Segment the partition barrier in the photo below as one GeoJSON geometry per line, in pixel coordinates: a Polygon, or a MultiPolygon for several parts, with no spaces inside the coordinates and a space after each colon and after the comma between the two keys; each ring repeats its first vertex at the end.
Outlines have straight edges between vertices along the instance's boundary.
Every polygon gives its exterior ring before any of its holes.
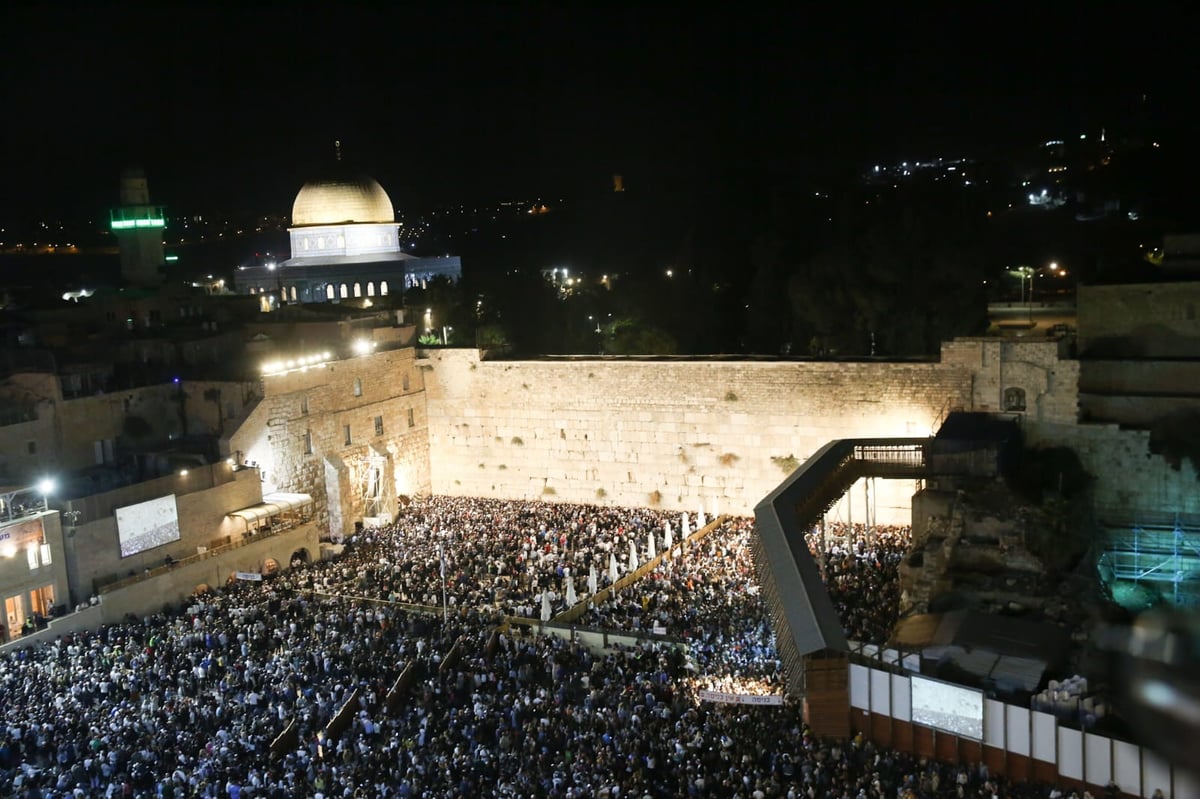
{"type": "Polygon", "coordinates": [[[550,623],[557,625],[568,625],[583,615],[590,607],[607,602],[616,594],[642,579],[677,552],[682,556],[688,547],[698,543],[731,517],[722,515],[657,555],[631,572],[621,577],[613,584],[584,599],[561,613],[551,618],[550,623]]]}

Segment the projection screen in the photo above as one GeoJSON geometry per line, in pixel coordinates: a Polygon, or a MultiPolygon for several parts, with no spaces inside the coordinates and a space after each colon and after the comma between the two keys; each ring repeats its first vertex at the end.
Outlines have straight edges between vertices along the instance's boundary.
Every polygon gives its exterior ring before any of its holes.
{"type": "Polygon", "coordinates": [[[176,498],[174,494],[125,507],[119,507],[115,511],[121,555],[124,558],[180,539],[176,498]]]}
{"type": "Polygon", "coordinates": [[[911,679],[911,692],[912,722],[928,726],[963,737],[978,740],[983,738],[983,715],[984,699],[981,691],[920,677],[913,675],[911,679]]]}

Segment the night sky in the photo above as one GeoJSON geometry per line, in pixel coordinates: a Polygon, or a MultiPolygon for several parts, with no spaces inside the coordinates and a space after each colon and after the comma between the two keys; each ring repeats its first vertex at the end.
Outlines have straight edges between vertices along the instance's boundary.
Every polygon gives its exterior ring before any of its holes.
{"type": "Polygon", "coordinates": [[[1123,17],[1101,3],[1046,10],[992,5],[941,13],[895,8],[830,18],[799,4],[698,12],[693,4],[638,8],[622,4],[509,3],[501,5],[293,4],[223,11],[181,10],[167,4],[104,7],[42,3],[0,10],[0,133],[6,178],[0,217],[86,214],[113,204],[122,165],[145,165],[155,199],[177,208],[288,213],[295,191],[341,140],[348,158],[385,185],[397,206],[568,194],[608,187],[612,173],[623,173],[630,189],[670,196],[703,188],[750,192],[763,183],[816,180],[878,160],[964,155],[1108,126],[1111,133],[1138,115],[1143,93],[1156,125],[1190,143],[1196,132],[1193,108],[1200,61],[1193,54],[1198,15],[1182,4],[1147,12],[1143,5],[1119,7],[1123,17]]]}

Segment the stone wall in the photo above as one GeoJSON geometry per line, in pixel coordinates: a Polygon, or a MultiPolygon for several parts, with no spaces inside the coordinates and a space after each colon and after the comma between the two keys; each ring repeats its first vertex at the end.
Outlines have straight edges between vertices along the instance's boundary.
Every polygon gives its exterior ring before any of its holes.
{"type": "Polygon", "coordinates": [[[1200,282],[1178,282],[1173,283],[1093,286],[1080,286],[1078,290],[1079,348],[1082,358],[1151,358],[1196,357],[1200,352],[1200,282]]]}
{"type": "Polygon", "coordinates": [[[1066,343],[1058,340],[1017,341],[993,338],[964,338],[944,343],[942,349],[942,364],[946,367],[961,367],[972,374],[972,397],[967,409],[985,412],[1016,412],[1029,421],[1071,424],[1078,418],[1078,396],[1079,362],[1065,358],[1066,343]],[[1012,391],[1019,392],[1020,404],[1011,402],[1012,391]]]}
{"type": "Polygon", "coordinates": [[[155,577],[103,594],[99,605],[103,623],[120,623],[128,613],[138,617],[161,611],[166,603],[178,607],[189,599],[200,586],[223,587],[236,572],[262,573],[266,561],[273,560],[282,568],[287,568],[293,553],[302,549],[308,553],[309,560],[314,561],[321,557],[318,530],[315,524],[307,524],[278,534],[249,542],[245,546],[217,554],[212,557],[181,565],[155,577]]]}
{"type": "Polygon", "coordinates": [[[352,532],[355,523],[370,515],[362,491],[371,469],[378,469],[381,478],[378,512],[396,514],[397,497],[429,492],[429,454],[423,374],[415,365],[415,351],[404,347],[268,377],[263,379],[264,398],[228,438],[229,452],[242,462],[256,462],[261,473],[264,493],[290,491],[312,494],[319,524],[335,537],[352,532]]]}
{"type": "MultiPolygon", "coordinates": [[[[784,362],[672,360],[574,359],[535,361],[480,361],[475,350],[435,350],[418,363],[427,373],[431,488],[439,494],[525,498],[745,514],[803,460],[833,438],[931,435],[947,408],[968,406],[971,400],[971,372],[962,366],[919,362],[784,362]]],[[[913,481],[880,481],[875,502],[878,522],[907,521],[913,481]]]]}
{"type": "Polygon", "coordinates": [[[1189,460],[1184,460],[1178,470],[1149,449],[1149,431],[1126,430],[1113,425],[1079,425],[1031,424],[1025,427],[1026,444],[1032,446],[1067,446],[1079,455],[1082,465],[1096,480],[1094,488],[1096,513],[1102,519],[1134,519],[1142,512],[1200,514],[1200,496],[1196,466],[1189,460]]]}

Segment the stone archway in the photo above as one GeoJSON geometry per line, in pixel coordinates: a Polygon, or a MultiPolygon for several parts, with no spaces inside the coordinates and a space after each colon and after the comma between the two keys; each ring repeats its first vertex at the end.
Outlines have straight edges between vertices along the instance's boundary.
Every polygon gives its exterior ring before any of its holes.
{"type": "Polygon", "coordinates": [[[298,566],[304,565],[309,563],[311,559],[310,555],[307,549],[302,547],[293,552],[289,559],[289,563],[290,567],[294,568],[298,566]]]}

